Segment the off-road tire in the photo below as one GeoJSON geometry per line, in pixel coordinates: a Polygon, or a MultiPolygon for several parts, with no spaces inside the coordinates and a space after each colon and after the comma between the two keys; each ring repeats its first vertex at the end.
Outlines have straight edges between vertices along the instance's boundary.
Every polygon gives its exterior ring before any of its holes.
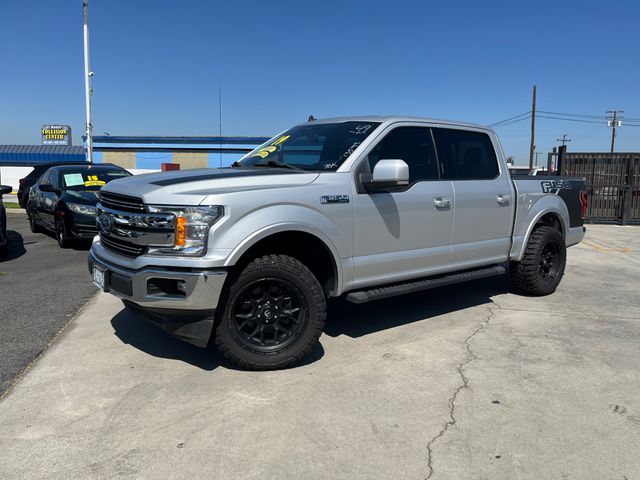
{"type": "Polygon", "coordinates": [[[522,259],[518,262],[510,262],[510,274],[513,288],[522,293],[534,296],[541,296],[548,295],[554,292],[563,277],[566,263],[566,247],[562,234],[557,229],[547,226],[540,226],[533,231],[526,246],[522,259]],[[553,266],[546,272],[548,265],[544,263],[543,254],[548,257],[549,251],[553,251],[553,266]]]}
{"type": "MultiPolygon", "coordinates": [[[[215,344],[222,354],[241,368],[253,370],[272,370],[286,368],[293,366],[309,353],[317,342],[324,328],[326,319],[326,300],[322,287],[314,275],[303,263],[289,256],[271,254],[252,260],[235,278],[230,278],[231,283],[222,296],[216,313],[215,344]],[[304,320],[294,328],[298,330],[287,337],[283,343],[290,342],[281,348],[276,344],[269,347],[275,350],[267,352],[258,350],[266,347],[259,345],[249,345],[251,340],[238,325],[238,308],[246,307],[249,301],[242,301],[255,292],[253,287],[262,283],[275,282],[276,287],[280,281],[296,293],[301,306],[298,310],[304,313],[304,320]]],[[[249,325],[249,329],[265,321],[266,313],[262,310],[262,320],[256,319],[256,311],[265,308],[265,303],[273,304],[268,289],[263,291],[262,300],[253,300],[256,304],[249,305],[251,311],[248,315],[254,318],[249,325]]]]}
{"type": "Polygon", "coordinates": [[[42,232],[42,228],[37,224],[35,219],[33,215],[34,214],[27,210],[27,214],[29,223],[30,231],[33,233],[40,233],[42,232]]]}

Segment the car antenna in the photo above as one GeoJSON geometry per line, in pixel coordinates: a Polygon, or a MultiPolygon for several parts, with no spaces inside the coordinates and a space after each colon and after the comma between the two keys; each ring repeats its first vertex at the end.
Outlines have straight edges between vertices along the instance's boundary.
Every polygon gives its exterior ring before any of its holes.
{"type": "Polygon", "coordinates": [[[308,120],[308,122],[311,122],[316,120],[316,119],[313,115],[309,115],[308,120]]]}

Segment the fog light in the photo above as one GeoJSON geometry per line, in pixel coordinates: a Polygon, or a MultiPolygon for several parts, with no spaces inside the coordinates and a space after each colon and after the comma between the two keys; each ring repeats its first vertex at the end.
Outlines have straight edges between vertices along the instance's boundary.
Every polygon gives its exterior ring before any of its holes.
{"type": "Polygon", "coordinates": [[[186,282],[184,281],[177,281],[177,285],[176,286],[179,291],[186,295],[186,282]]]}

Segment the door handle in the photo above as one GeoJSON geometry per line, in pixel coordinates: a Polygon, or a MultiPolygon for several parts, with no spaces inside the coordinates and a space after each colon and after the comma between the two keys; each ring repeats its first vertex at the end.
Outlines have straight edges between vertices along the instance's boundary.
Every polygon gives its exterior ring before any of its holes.
{"type": "Polygon", "coordinates": [[[435,207],[440,208],[446,208],[451,207],[451,206],[453,202],[451,198],[447,197],[434,197],[433,200],[435,207]]]}
{"type": "Polygon", "coordinates": [[[512,195],[508,194],[497,194],[496,197],[497,203],[501,205],[506,205],[510,203],[512,198],[512,195]]]}

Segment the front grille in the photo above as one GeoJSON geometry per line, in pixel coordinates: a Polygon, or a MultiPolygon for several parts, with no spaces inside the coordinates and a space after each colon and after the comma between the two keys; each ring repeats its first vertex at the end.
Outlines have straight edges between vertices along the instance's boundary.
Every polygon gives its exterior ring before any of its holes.
{"type": "Polygon", "coordinates": [[[104,207],[117,210],[121,210],[129,212],[144,212],[145,208],[142,199],[135,197],[113,193],[111,192],[102,191],[100,194],[100,202],[104,207]]]}
{"type": "Polygon", "coordinates": [[[132,257],[136,257],[142,255],[146,252],[146,247],[130,243],[111,236],[107,236],[100,232],[100,240],[102,245],[109,250],[122,255],[132,257]]]}

